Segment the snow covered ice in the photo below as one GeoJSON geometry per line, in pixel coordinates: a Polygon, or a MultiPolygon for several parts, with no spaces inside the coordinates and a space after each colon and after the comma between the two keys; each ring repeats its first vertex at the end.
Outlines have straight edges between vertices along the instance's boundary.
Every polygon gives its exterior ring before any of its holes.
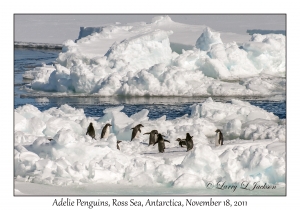
{"type": "Polygon", "coordinates": [[[25,105],[15,109],[15,172],[16,181],[62,186],[69,185],[79,185],[93,183],[117,184],[121,186],[137,186],[142,187],[151,186],[175,188],[194,188],[205,189],[207,182],[216,181],[225,181],[229,183],[239,183],[246,180],[250,182],[258,181],[279,186],[285,186],[285,167],[286,163],[285,142],[285,120],[281,120],[276,116],[246,102],[234,99],[230,103],[214,102],[210,97],[202,104],[194,104],[191,108],[191,116],[186,115],[172,120],[166,120],[166,116],[153,120],[148,120],[148,110],[143,110],[130,116],[128,116],[122,112],[123,107],[106,108],[104,117],[86,117],[82,109],[76,109],[66,105],[56,108],[51,108],[42,112],[32,105],[25,105]],[[141,135],[130,142],[131,133],[130,129],[139,123],[143,124],[142,134],[155,129],[166,136],[170,143],[166,143],[165,153],[159,153],[157,146],[148,146],[149,135],[141,135]],[[185,138],[186,133],[193,135],[194,147],[191,151],[186,152],[186,147],[181,148],[176,140],[178,138],[185,138]],[[224,135],[224,145],[215,147],[214,143],[215,129],[221,128],[224,135]],[[111,134],[106,138],[100,140],[101,130],[106,123],[112,123],[111,134]],[[90,122],[93,123],[96,133],[96,140],[85,134],[87,128],[90,122]],[[120,151],[116,146],[117,140],[121,140],[120,151]]]}
{"type": "MultiPolygon", "coordinates": [[[[88,117],[83,109],[77,109],[66,104],[41,111],[35,106],[27,104],[14,109],[14,157],[15,163],[14,176],[17,183],[29,183],[53,186],[84,186],[97,184],[112,187],[116,193],[121,192],[121,188],[130,189],[135,186],[141,189],[150,188],[154,191],[169,189],[169,195],[183,188],[191,192],[196,189],[207,190],[207,183],[212,183],[215,187],[219,181],[229,184],[262,182],[280,188],[285,188],[286,178],[286,120],[237,98],[244,97],[254,97],[284,98],[286,89],[285,36],[278,34],[256,35],[248,36],[230,33],[218,32],[206,26],[188,25],[174,22],[167,16],[154,17],[151,23],[135,23],[106,25],[102,27],[81,27],[78,39],[66,41],[54,64],[45,64],[25,72],[23,78],[32,80],[30,84],[25,86],[25,91],[40,94],[36,101],[40,104],[47,104],[51,102],[50,96],[93,96],[97,97],[112,96],[182,96],[186,97],[199,96],[207,98],[204,103],[196,103],[190,106],[190,115],[184,115],[168,121],[165,115],[155,119],[149,119],[149,110],[144,109],[129,116],[123,112],[124,106],[110,107],[103,111],[103,116],[88,117]],[[142,134],[155,130],[164,135],[171,143],[165,142],[166,148],[164,153],[159,153],[157,145],[148,147],[149,135],[141,135],[131,141],[131,128],[142,123],[142,134]],[[193,137],[194,148],[188,152],[186,147],[181,147],[176,139],[185,139],[187,132],[193,137]],[[216,129],[222,130],[225,145],[215,146],[216,129]],[[100,139],[102,129],[107,122],[112,124],[108,138],[100,139]],[[92,122],[96,133],[96,141],[86,134],[86,129],[92,122]],[[210,98],[216,96],[232,98],[230,103],[217,102],[210,98]],[[119,151],[117,147],[117,141],[121,141],[119,151]]],[[[16,194],[23,194],[22,190],[16,188],[16,194]]]]}
{"type": "Polygon", "coordinates": [[[153,18],[152,22],[148,24],[144,23],[118,24],[93,29],[89,28],[81,28],[80,36],[76,43],[70,39],[63,44],[63,49],[56,60],[57,64],[39,67],[25,73],[24,77],[33,79],[30,87],[34,90],[39,90],[52,92],[48,94],[63,93],[79,93],[106,96],[118,95],[131,96],[272,96],[278,94],[285,94],[285,36],[278,34],[259,35],[255,34],[248,40],[244,39],[237,43],[233,38],[240,39],[239,35],[229,36],[233,34],[215,32],[208,27],[200,26],[193,26],[174,22],[167,16],[153,18]],[[192,41],[184,35],[195,29],[199,36],[192,41]],[[174,43],[181,46],[181,51],[175,50],[174,43]]]}

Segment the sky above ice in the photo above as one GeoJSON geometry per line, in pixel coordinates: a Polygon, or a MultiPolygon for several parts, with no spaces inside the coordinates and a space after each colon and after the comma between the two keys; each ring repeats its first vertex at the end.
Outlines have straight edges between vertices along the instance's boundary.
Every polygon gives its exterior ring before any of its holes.
{"type": "MultiPolygon", "coordinates": [[[[41,15],[15,14],[14,19],[14,27],[15,31],[14,38],[15,41],[33,42],[42,43],[61,43],[68,39],[74,39],[78,38],[79,30],[81,26],[92,27],[102,26],[106,24],[113,24],[116,22],[126,23],[139,22],[143,21],[149,23],[153,17],[158,16],[158,14],[148,15],[78,15],[41,15]]],[[[239,34],[246,34],[247,29],[281,30],[285,30],[285,15],[224,15],[170,15],[169,15],[173,21],[193,25],[206,25],[218,31],[238,33],[239,34]]]]}

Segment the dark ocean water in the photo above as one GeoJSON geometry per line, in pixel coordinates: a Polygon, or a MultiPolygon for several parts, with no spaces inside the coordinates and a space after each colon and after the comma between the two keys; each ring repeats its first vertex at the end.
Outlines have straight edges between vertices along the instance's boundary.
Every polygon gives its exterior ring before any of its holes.
{"type": "MultiPolygon", "coordinates": [[[[24,86],[30,82],[30,81],[23,80],[22,76],[25,71],[33,69],[34,67],[41,66],[43,63],[48,64],[54,63],[60,51],[55,50],[33,49],[29,49],[15,48],[14,55],[14,108],[28,104],[32,104],[42,111],[46,110],[52,107],[58,107],[64,104],[67,104],[73,107],[84,109],[86,116],[99,117],[103,116],[103,110],[110,107],[124,106],[123,112],[129,116],[144,109],[149,109],[149,114],[148,115],[150,119],[156,119],[166,114],[167,119],[172,119],[191,113],[190,106],[196,103],[200,103],[204,102],[206,98],[196,97],[182,98],[184,97],[155,97],[151,98],[147,97],[134,97],[130,98],[118,97],[107,97],[103,98],[97,97],[57,97],[47,96],[47,100],[43,100],[35,95],[24,90],[24,86]]],[[[281,119],[286,119],[286,100],[274,101],[265,99],[261,100],[257,99],[253,100],[246,100],[253,105],[257,106],[275,114],[281,119]]],[[[211,97],[216,101],[230,102],[230,98],[217,98],[211,97]]]]}

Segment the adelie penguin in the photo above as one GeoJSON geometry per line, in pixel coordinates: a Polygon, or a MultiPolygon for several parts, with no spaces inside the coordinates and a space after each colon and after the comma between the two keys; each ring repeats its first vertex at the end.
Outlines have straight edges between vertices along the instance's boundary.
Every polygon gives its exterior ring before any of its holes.
{"type": "Polygon", "coordinates": [[[148,146],[156,144],[155,143],[157,138],[158,132],[157,130],[152,130],[151,132],[145,133],[142,135],[150,134],[149,137],[149,145],[148,146]]]}
{"type": "Polygon", "coordinates": [[[119,143],[123,142],[119,140],[117,140],[117,149],[120,150],[119,143]]]}
{"type": "Polygon", "coordinates": [[[109,136],[110,132],[110,127],[113,126],[109,123],[107,123],[103,128],[101,134],[101,140],[103,138],[107,138],[109,136]]]}
{"type": "Polygon", "coordinates": [[[133,128],[130,129],[133,129],[131,137],[131,141],[135,138],[139,136],[141,132],[141,129],[139,128],[144,127],[142,124],[139,124],[133,128]]]}
{"type": "Polygon", "coordinates": [[[186,147],[186,141],[187,140],[178,138],[175,140],[179,142],[179,146],[183,147],[184,144],[186,147]]]}
{"type": "Polygon", "coordinates": [[[215,131],[216,133],[215,146],[222,145],[223,145],[223,136],[222,132],[218,129],[215,131]]]}
{"type": "Polygon", "coordinates": [[[86,135],[88,135],[92,137],[92,139],[95,139],[96,141],[95,136],[95,131],[92,123],[90,123],[87,129],[86,135]]]}
{"type": "Polygon", "coordinates": [[[169,143],[171,142],[162,138],[164,137],[160,134],[158,134],[157,137],[157,139],[153,146],[157,143],[158,143],[158,149],[160,153],[164,153],[165,145],[164,141],[165,142],[169,142],[169,143]]]}
{"type": "Polygon", "coordinates": [[[194,137],[189,135],[191,134],[187,133],[186,133],[186,138],[187,152],[193,148],[193,140],[191,139],[194,137]]]}

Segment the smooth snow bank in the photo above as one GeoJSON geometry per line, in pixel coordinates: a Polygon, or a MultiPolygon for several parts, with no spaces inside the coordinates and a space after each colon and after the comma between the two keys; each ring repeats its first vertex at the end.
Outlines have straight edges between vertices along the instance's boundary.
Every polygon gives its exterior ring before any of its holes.
{"type": "Polygon", "coordinates": [[[152,121],[147,117],[149,110],[143,110],[130,116],[128,116],[122,112],[123,107],[117,107],[106,109],[103,117],[97,118],[86,117],[82,109],[75,109],[67,105],[47,110],[42,112],[32,105],[26,105],[15,109],[15,149],[14,153],[15,161],[15,169],[14,174],[17,181],[29,182],[53,185],[69,185],[87,183],[106,183],[136,186],[164,186],[178,188],[204,188],[207,182],[224,180],[229,183],[235,183],[243,180],[252,181],[259,181],[271,184],[285,183],[285,129],[284,122],[280,120],[274,115],[240,100],[233,100],[229,103],[214,102],[210,97],[202,104],[194,104],[191,108],[191,116],[186,115],[172,120],[166,120],[165,115],[152,121]],[[140,123],[143,123],[142,134],[155,129],[166,136],[170,143],[166,142],[166,148],[165,153],[159,153],[157,146],[148,146],[149,135],[141,135],[130,142],[131,128],[140,123]],[[186,148],[179,147],[176,138],[185,138],[186,133],[193,135],[194,147],[191,151],[186,152],[186,148]],[[221,128],[224,135],[225,141],[223,146],[214,147],[215,129],[221,128]],[[100,134],[103,127],[109,121],[112,125],[111,133],[108,138],[100,139],[100,134]],[[86,135],[86,129],[91,121],[93,123],[96,133],[96,141],[86,135]],[[121,150],[117,150],[116,145],[117,140],[121,140],[120,146],[121,150]]]}
{"type": "Polygon", "coordinates": [[[209,27],[204,29],[198,40],[194,40],[194,48],[190,50],[182,50],[181,55],[171,50],[170,43],[170,38],[180,30],[186,30],[167,17],[158,17],[150,24],[127,26],[114,25],[105,27],[98,32],[82,38],[75,43],[71,39],[65,42],[63,48],[56,61],[57,65],[40,67],[25,73],[26,78],[34,78],[31,85],[32,89],[55,92],[78,93],[94,94],[104,96],[120,95],[135,96],[239,96],[243,95],[252,96],[267,96],[279,94],[285,94],[285,37],[281,35],[260,35],[254,34],[249,42],[244,42],[241,47],[235,42],[222,42],[219,32],[213,32],[209,27]],[[168,25],[173,26],[179,30],[169,30],[168,25]]]}

